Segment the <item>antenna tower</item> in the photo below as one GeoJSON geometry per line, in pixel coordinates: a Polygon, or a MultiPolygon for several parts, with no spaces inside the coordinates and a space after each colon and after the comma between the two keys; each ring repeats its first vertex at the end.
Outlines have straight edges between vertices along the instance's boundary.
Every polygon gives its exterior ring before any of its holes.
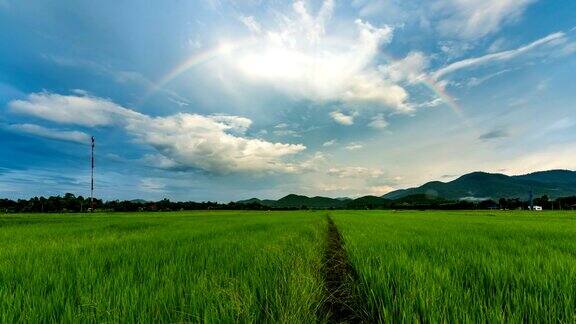
{"type": "Polygon", "coordinates": [[[94,196],[94,157],[95,139],[93,135],[91,138],[91,184],[90,203],[91,212],[93,212],[94,208],[94,200],[93,202],[94,196]]]}

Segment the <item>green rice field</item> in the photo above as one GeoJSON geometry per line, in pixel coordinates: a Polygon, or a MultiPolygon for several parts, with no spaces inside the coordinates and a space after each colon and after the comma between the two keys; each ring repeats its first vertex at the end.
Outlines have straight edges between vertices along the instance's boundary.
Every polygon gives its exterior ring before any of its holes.
{"type": "Polygon", "coordinates": [[[326,287],[326,256],[329,215],[341,234],[350,271],[347,275],[352,284],[345,287],[355,299],[354,310],[362,322],[543,322],[566,323],[576,322],[576,213],[572,212],[402,211],[289,211],[285,212],[197,211],[161,213],[29,214],[0,215],[0,322],[95,322],[310,323],[336,321],[324,304],[330,292],[326,287]]]}
{"type": "Polygon", "coordinates": [[[497,212],[343,212],[336,215],[334,219],[344,238],[350,261],[358,276],[358,289],[371,321],[394,322],[576,322],[576,218],[574,213],[497,212]]]}
{"type": "Polygon", "coordinates": [[[0,321],[4,323],[26,322],[315,322],[323,290],[321,276],[322,248],[325,228],[324,219],[303,213],[186,212],[176,213],[65,215],[9,215],[0,217],[0,321]]]}

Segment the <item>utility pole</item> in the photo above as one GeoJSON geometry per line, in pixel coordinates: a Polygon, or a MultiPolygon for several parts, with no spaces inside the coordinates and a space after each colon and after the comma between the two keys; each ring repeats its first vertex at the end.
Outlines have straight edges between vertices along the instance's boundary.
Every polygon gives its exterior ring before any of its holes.
{"type": "Polygon", "coordinates": [[[94,192],[94,157],[95,139],[93,135],[91,138],[91,189],[90,200],[91,212],[95,211],[94,210],[93,194],[94,192]]]}

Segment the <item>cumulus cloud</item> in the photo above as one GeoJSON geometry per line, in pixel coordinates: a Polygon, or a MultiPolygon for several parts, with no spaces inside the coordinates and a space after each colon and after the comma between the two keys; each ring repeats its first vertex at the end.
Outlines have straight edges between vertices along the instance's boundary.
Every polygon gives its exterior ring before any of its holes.
{"type": "Polygon", "coordinates": [[[484,65],[489,63],[506,61],[514,58],[546,45],[557,45],[565,42],[565,34],[561,32],[557,32],[546,36],[531,43],[515,49],[489,54],[479,57],[467,59],[455,62],[434,72],[431,76],[435,79],[439,79],[446,75],[460,70],[484,65]]]}
{"type": "Polygon", "coordinates": [[[10,129],[17,131],[34,135],[50,139],[57,140],[73,142],[83,144],[89,144],[90,136],[84,132],[78,131],[60,130],[56,129],[48,128],[34,124],[14,124],[9,126],[10,129]]]}
{"type": "Polygon", "coordinates": [[[350,80],[349,88],[347,88],[343,94],[343,99],[348,102],[353,103],[363,103],[382,104],[386,106],[392,107],[396,110],[402,112],[409,112],[412,110],[410,105],[407,102],[409,96],[405,89],[400,86],[382,78],[381,74],[375,73],[367,73],[354,76],[350,80]]]}
{"type": "Polygon", "coordinates": [[[369,127],[377,129],[381,129],[385,128],[389,125],[383,114],[377,114],[377,115],[373,117],[368,125],[369,127]]]}
{"type": "Polygon", "coordinates": [[[226,125],[226,129],[240,133],[244,133],[251,126],[252,122],[250,119],[244,117],[225,115],[213,115],[209,117],[215,121],[224,125],[226,125]]]}
{"type": "Polygon", "coordinates": [[[215,120],[208,116],[181,113],[172,116],[151,118],[149,117],[133,121],[127,125],[127,130],[141,142],[153,146],[162,154],[169,157],[180,164],[192,166],[205,170],[220,173],[225,173],[235,171],[291,171],[279,159],[285,156],[297,153],[305,149],[304,145],[298,145],[268,142],[260,139],[251,139],[233,135],[226,132],[230,126],[215,120]]]}
{"type": "Polygon", "coordinates": [[[8,105],[15,111],[51,121],[62,123],[90,126],[98,126],[115,124],[124,128],[128,134],[141,143],[151,146],[169,160],[182,166],[196,168],[215,173],[224,173],[248,171],[279,172],[294,172],[298,169],[294,165],[284,162],[283,158],[303,151],[306,146],[299,144],[274,143],[263,140],[241,136],[252,123],[249,119],[237,116],[219,115],[206,116],[197,114],[181,113],[164,117],[151,117],[120,106],[108,100],[87,95],[81,96],[71,95],[67,96],[47,93],[30,94],[27,100],[12,101],[8,105]]]}
{"type": "Polygon", "coordinates": [[[147,154],[140,160],[146,165],[151,166],[156,168],[169,170],[182,168],[182,166],[173,160],[163,155],[159,154],[147,154]]]}
{"type": "Polygon", "coordinates": [[[327,35],[326,26],[330,19],[334,5],[332,0],[325,0],[316,15],[312,15],[303,0],[295,2],[292,13],[282,15],[277,29],[267,29],[261,28],[261,32],[254,34],[251,45],[235,49],[234,54],[223,60],[248,80],[265,83],[291,95],[322,102],[331,101],[339,101],[354,104],[362,104],[367,103],[402,111],[409,109],[407,104],[408,94],[402,87],[383,77],[374,66],[375,60],[379,52],[379,47],[391,42],[394,29],[390,26],[376,27],[365,21],[355,20],[356,37],[352,38],[339,35],[327,35]]]}
{"type": "Polygon", "coordinates": [[[347,115],[339,111],[334,111],[330,113],[330,117],[337,123],[341,124],[342,125],[353,125],[354,123],[354,115],[347,115]]]}

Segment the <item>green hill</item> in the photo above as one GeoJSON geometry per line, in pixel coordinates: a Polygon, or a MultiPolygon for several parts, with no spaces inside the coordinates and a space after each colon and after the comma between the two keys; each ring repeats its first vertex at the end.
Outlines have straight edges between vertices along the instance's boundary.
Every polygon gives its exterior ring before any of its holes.
{"type": "Polygon", "coordinates": [[[497,199],[501,197],[510,198],[519,198],[524,199],[528,198],[529,191],[532,190],[535,198],[546,194],[550,197],[555,197],[568,196],[576,194],[576,172],[565,170],[551,170],[549,171],[537,172],[525,175],[517,176],[509,176],[502,174],[496,174],[481,172],[475,172],[464,175],[450,182],[443,182],[437,181],[429,182],[419,187],[394,191],[381,197],[391,199],[399,199],[408,196],[418,194],[423,194],[433,197],[441,197],[447,199],[460,199],[469,197],[480,198],[488,198],[497,199]]]}
{"type": "Polygon", "coordinates": [[[380,197],[374,196],[365,196],[349,201],[346,207],[352,209],[361,209],[370,208],[368,209],[376,208],[389,207],[391,204],[391,200],[380,197]]]}
{"type": "Polygon", "coordinates": [[[255,198],[239,201],[237,203],[247,204],[254,203],[260,203],[261,205],[273,208],[311,208],[318,209],[339,208],[343,208],[350,201],[349,199],[337,198],[336,199],[325,197],[315,196],[317,197],[309,197],[301,195],[291,194],[277,200],[262,200],[255,198]]]}

